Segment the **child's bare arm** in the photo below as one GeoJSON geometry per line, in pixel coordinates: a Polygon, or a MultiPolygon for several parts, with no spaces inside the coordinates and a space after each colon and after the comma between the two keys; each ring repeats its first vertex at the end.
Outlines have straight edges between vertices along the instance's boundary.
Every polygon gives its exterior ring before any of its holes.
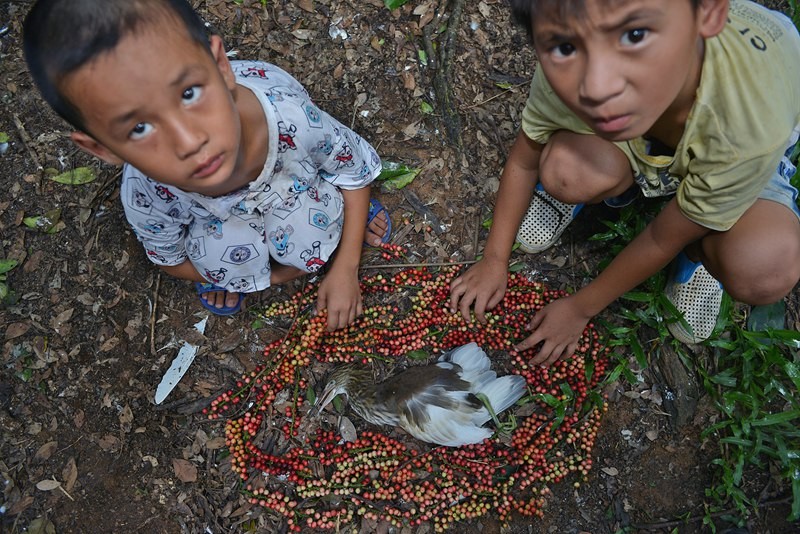
{"type": "Polygon", "coordinates": [[[465,274],[455,279],[451,285],[450,309],[454,313],[459,310],[466,320],[470,320],[470,307],[474,305],[475,316],[481,322],[485,322],[485,310],[493,308],[503,298],[506,288],[508,263],[517,232],[531,199],[534,188],[538,180],[538,165],[543,146],[529,139],[521,130],[511,149],[502,174],[493,217],[493,221],[482,259],[468,270],[465,274]]]}
{"type": "Polygon", "coordinates": [[[359,189],[341,191],[344,202],[344,223],[340,242],[337,248],[336,255],[328,272],[320,284],[318,293],[317,308],[321,310],[328,308],[328,330],[332,331],[350,325],[363,310],[358,277],[358,272],[365,232],[365,227],[369,210],[370,186],[359,189]]]}
{"type": "Polygon", "coordinates": [[[597,278],[573,295],[555,301],[536,313],[531,323],[533,334],[517,345],[518,350],[529,349],[544,341],[538,354],[530,361],[534,364],[549,365],[561,357],[573,354],[587,322],[619,297],[660,270],[689,244],[703,237],[710,230],[687,219],[679,210],[677,201],[673,198],[651,224],[625,248],[597,278]]]}

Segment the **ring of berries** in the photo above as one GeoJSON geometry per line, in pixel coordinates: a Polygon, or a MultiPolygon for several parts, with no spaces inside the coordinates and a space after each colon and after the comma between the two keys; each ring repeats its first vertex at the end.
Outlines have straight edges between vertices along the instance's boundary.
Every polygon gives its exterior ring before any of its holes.
{"type": "Polygon", "coordinates": [[[599,423],[606,406],[596,387],[606,371],[607,352],[593,323],[586,327],[575,356],[546,369],[527,364],[533,352],[515,353],[511,347],[526,336],[526,327],[532,315],[547,303],[565,294],[516,274],[510,274],[505,299],[487,315],[487,324],[469,323],[449,311],[449,286],[458,269],[448,268],[436,273],[421,269],[406,269],[389,276],[377,273],[361,281],[365,302],[376,301],[351,327],[330,333],[325,330],[326,316],[309,314],[315,299],[316,286],[309,286],[286,302],[273,304],[262,314],[265,322],[294,318],[285,337],[265,347],[266,363],[240,380],[234,388],[213,401],[206,414],[212,419],[227,418],[225,433],[234,471],[247,483],[245,490],[251,501],[281,517],[290,532],[335,530],[360,518],[390,522],[399,527],[430,523],[440,533],[456,523],[492,513],[506,523],[514,512],[526,516],[539,516],[551,486],[572,474],[576,486],[592,467],[591,454],[599,423]],[[335,429],[321,429],[319,420],[307,415],[314,393],[308,381],[312,364],[359,361],[366,365],[390,365],[420,350],[435,358],[442,351],[473,341],[487,350],[510,352],[509,370],[526,378],[530,393],[505,425],[507,433],[477,444],[458,448],[434,447],[417,441],[392,439],[376,427],[362,432],[355,441],[345,442],[335,429]]]}

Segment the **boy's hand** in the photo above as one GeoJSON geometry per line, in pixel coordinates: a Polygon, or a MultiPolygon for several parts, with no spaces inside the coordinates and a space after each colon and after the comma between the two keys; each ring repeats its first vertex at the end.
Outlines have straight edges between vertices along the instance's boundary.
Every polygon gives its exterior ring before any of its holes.
{"type": "Polygon", "coordinates": [[[520,351],[532,348],[541,343],[540,351],[530,361],[533,365],[550,366],[560,358],[566,358],[574,354],[579,341],[590,318],[576,305],[576,301],[573,296],[567,296],[554,301],[547,305],[535,314],[529,326],[533,333],[514,347],[520,351]]]}
{"type": "Polygon", "coordinates": [[[363,313],[362,297],[357,276],[350,272],[336,269],[334,264],[321,282],[318,291],[317,310],[321,311],[327,308],[328,316],[327,331],[333,331],[347,326],[353,323],[357,317],[363,313]]]}
{"type": "Polygon", "coordinates": [[[471,322],[470,306],[474,305],[475,316],[480,323],[486,324],[485,311],[494,307],[502,300],[507,288],[507,263],[486,257],[475,264],[462,275],[453,280],[451,284],[450,311],[455,314],[459,309],[466,322],[471,322]]]}

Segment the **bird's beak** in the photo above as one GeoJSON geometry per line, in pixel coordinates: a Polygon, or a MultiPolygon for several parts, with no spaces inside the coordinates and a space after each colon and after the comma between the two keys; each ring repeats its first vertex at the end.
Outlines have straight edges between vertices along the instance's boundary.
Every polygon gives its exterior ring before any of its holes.
{"type": "Polygon", "coordinates": [[[314,407],[310,410],[309,415],[316,416],[338,395],[338,388],[332,383],[328,383],[323,392],[316,400],[314,407]]]}

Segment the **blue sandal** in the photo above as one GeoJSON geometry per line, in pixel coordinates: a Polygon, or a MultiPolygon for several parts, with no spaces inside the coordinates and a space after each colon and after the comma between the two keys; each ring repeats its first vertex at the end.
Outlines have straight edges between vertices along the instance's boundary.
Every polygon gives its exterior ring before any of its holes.
{"type": "Polygon", "coordinates": [[[225,288],[209,283],[195,282],[195,287],[202,306],[216,315],[227,316],[232,315],[240,311],[242,302],[244,298],[244,293],[238,293],[238,302],[233,306],[226,306],[219,308],[208,303],[208,302],[200,296],[210,292],[215,292],[219,291],[228,292],[225,288]]]}
{"type": "MultiPolygon", "coordinates": [[[[386,231],[381,240],[382,243],[387,243],[391,237],[392,229],[391,217],[388,211],[377,199],[371,198],[370,200],[369,209],[366,226],[368,227],[375,217],[382,212],[386,212],[387,227],[386,231]]],[[[373,246],[365,241],[364,246],[373,246]]]]}

